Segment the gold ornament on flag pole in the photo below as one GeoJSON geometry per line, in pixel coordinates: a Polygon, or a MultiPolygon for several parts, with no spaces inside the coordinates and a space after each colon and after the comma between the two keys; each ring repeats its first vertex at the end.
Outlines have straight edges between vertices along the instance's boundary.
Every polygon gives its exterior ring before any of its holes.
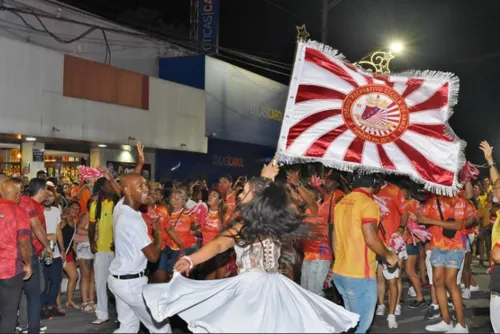
{"type": "Polygon", "coordinates": [[[381,50],[377,50],[354,64],[354,65],[359,66],[370,72],[381,74],[390,74],[390,67],[389,69],[390,61],[395,57],[390,50],[388,51],[381,50]]]}
{"type": "Polygon", "coordinates": [[[297,41],[306,41],[307,39],[310,35],[307,31],[306,28],[305,24],[301,25],[303,26],[296,26],[297,34],[297,41]]]}

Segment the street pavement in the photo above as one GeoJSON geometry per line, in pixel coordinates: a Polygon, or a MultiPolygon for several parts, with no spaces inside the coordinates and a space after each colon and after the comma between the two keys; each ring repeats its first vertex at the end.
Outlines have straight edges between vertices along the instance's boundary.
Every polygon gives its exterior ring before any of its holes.
{"type": "MultiPolygon", "coordinates": [[[[478,266],[476,262],[473,266],[473,272],[479,284],[481,291],[477,292],[473,292],[470,300],[464,300],[465,307],[466,320],[471,333],[492,333],[489,315],[489,294],[488,289],[489,281],[489,277],[486,273],[487,268],[478,266]]],[[[116,314],[111,297],[110,313],[111,318],[109,322],[101,325],[93,325],[91,321],[95,320],[95,315],[82,312],[78,310],[68,310],[67,316],[62,318],[55,318],[43,321],[43,324],[48,327],[46,333],[112,333],[119,325],[115,323],[116,314]]],[[[387,333],[391,332],[398,333],[404,332],[409,333],[420,333],[425,332],[425,326],[439,321],[440,320],[426,321],[424,318],[426,307],[422,307],[419,309],[410,309],[406,306],[413,300],[407,296],[407,282],[405,281],[404,295],[405,299],[401,316],[397,317],[398,329],[391,330],[387,326],[387,315],[381,316],[375,316],[374,322],[369,333],[387,333]]],[[[181,333],[188,332],[183,321],[176,317],[171,320],[174,333],[181,333]]],[[[427,301],[430,301],[430,291],[427,289],[424,294],[427,301]]],[[[147,333],[147,330],[141,330],[142,333],[147,333]]],[[[79,296],[76,296],[75,300],[79,300],[79,296]]]]}

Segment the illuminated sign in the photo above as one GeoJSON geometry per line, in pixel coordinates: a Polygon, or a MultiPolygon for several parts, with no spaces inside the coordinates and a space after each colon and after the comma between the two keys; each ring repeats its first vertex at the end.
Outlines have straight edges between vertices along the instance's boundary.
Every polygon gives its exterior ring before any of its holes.
{"type": "Polygon", "coordinates": [[[211,53],[216,53],[218,45],[219,25],[219,20],[220,16],[219,11],[219,0],[199,0],[199,6],[198,39],[202,44],[202,48],[204,52],[211,53]]]}
{"type": "Polygon", "coordinates": [[[283,119],[283,112],[279,110],[272,108],[268,106],[264,106],[255,104],[252,104],[250,110],[250,114],[254,115],[255,116],[263,118],[267,120],[279,122],[281,123],[283,119]]]}
{"type": "Polygon", "coordinates": [[[239,157],[231,156],[230,155],[224,156],[213,154],[212,159],[212,163],[215,165],[230,167],[234,167],[243,168],[244,166],[244,162],[243,158],[239,157]]]}

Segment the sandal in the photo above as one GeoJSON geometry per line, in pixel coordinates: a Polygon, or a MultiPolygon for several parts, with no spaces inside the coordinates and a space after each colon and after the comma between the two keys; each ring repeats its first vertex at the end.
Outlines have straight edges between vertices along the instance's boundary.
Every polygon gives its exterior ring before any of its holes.
{"type": "Polygon", "coordinates": [[[65,307],[61,306],[57,307],[57,310],[62,313],[67,313],[67,311],[65,307]]]}
{"type": "Polygon", "coordinates": [[[83,302],[85,303],[82,303],[80,308],[82,312],[83,311],[87,311],[85,309],[87,308],[89,303],[87,302],[83,302]]]}
{"type": "Polygon", "coordinates": [[[81,307],[79,306],[73,302],[67,302],[66,305],[67,308],[79,309],[81,307]]]}
{"type": "Polygon", "coordinates": [[[87,302],[89,303],[85,303],[85,305],[82,305],[82,311],[86,312],[91,313],[95,312],[95,306],[93,302],[87,302]]]}
{"type": "Polygon", "coordinates": [[[97,319],[93,321],[92,324],[97,325],[101,325],[105,323],[109,322],[109,319],[105,320],[99,319],[97,319]]]}

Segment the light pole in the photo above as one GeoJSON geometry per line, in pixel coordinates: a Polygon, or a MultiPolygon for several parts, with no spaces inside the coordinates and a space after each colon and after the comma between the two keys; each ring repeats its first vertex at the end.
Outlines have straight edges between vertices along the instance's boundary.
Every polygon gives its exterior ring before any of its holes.
{"type": "Polygon", "coordinates": [[[396,41],[391,43],[388,48],[384,49],[379,49],[362,58],[362,59],[353,65],[359,66],[371,72],[379,74],[387,74],[391,73],[389,67],[391,60],[395,58],[396,55],[401,54],[404,50],[404,44],[400,42],[396,41]]]}

